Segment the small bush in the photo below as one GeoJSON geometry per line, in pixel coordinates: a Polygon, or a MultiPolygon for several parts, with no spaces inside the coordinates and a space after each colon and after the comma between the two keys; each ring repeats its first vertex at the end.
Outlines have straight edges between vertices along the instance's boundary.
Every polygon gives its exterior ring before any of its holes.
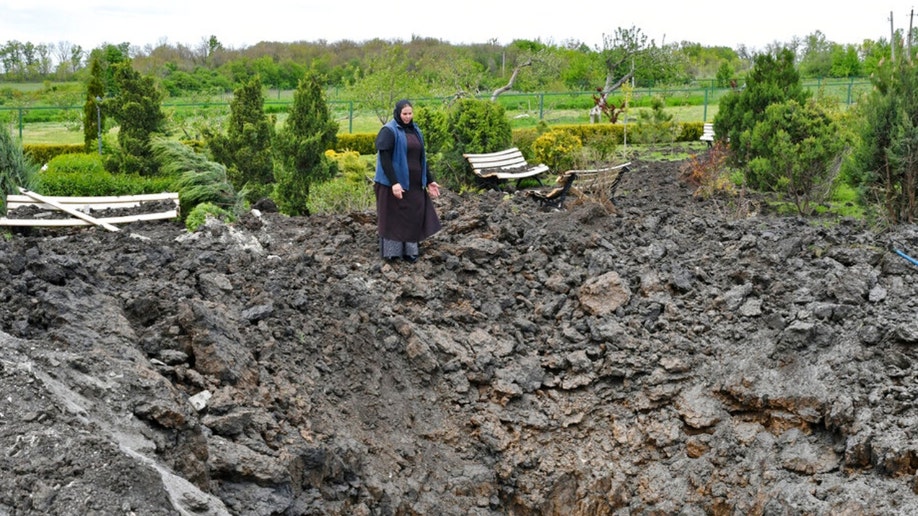
{"type": "Polygon", "coordinates": [[[224,222],[230,223],[236,220],[232,212],[228,211],[208,202],[204,202],[196,205],[187,216],[185,220],[186,229],[191,232],[196,231],[199,227],[205,223],[208,217],[216,218],[224,222]]]}
{"type": "Polygon", "coordinates": [[[572,168],[580,150],[583,146],[580,138],[564,130],[552,130],[536,138],[532,146],[533,154],[538,161],[549,166],[551,170],[560,172],[572,168]]]}
{"type": "Polygon", "coordinates": [[[30,157],[32,161],[38,164],[42,164],[49,163],[55,157],[62,154],[75,153],[83,153],[86,147],[82,144],[28,144],[23,146],[24,152],[30,157]]]}
{"type": "Polygon", "coordinates": [[[736,192],[734,180],[726,166],[728,155],[727,147],[719,141],[708,152],[698,155],[692,155],[681,168],[680,175],[682,180],[695,187],[694,197],[708,198],[720,192],[731,195],[736,192]]]}
{"type": "Polygon", "coordinates": [[[105,171],[104,164],[101,156],[97,154],[77,153],[71,153],[57,155],[48,162],[46,172],[62,174],[75,173],[80,173],[91,174],[105,171]]]}
{"type": "MultiPolygon", "coordinates": [[[[376,153],[375,148],[375,143],[376,133],[352,133],[350,134],[337,134],[337,141],[335,146],[337,151],[343,151],[352,150],[364,155],[371,155],[376,153]]],[[[422,128],[426,136],[426,127],[422,128]]]]}
{"type": "Polygon", "coordinates": [[[6,129],[0,129],[0,212],[5,212],[5,204],[6,194],[18,192],[19,187],[30,189],[34,186],[38,166],[26,156],[18,142],[13,139],[11,134],[6,129]]]}

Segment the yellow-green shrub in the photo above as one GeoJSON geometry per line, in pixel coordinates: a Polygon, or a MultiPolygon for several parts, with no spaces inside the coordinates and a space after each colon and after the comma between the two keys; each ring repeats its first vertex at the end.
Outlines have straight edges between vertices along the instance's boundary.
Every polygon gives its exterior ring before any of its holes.
{"type": "Polygon", "coordinates": [[[577,155],[583,146],[580,137],[566,130],[552,130],[536,138],[532,147],[535,158],[540,162],[545,164],[555,171],[570,170],[573,166],[577,155]]]}
{"type": "Polygon", "coordinates": [[[22,146],[24,152],[34,163],[41,164],[49,163],[55,157],[62,154],[81,153],[85,152],[85,146],[81,144],[27,144],[22,146]]]}
{"type": "Polygon", "coordinates": [[[371,210],[375,205],[375,199],[369,165],[356,151],[336,152],[330,149],[325,156],[337,163],[340,174],[331,180],[311,185],[307,206],[309,212],[313,214],[342,213],[371,210]]]}
{"type": "Polygon", "coordinates": [[[349,150],[357,152],[361,154],[367,155],[376,153],[375,146],[375,139],[377,135],[374,133],[352,133],[348,134],[341,134],[337,135],[336,150],[340,152],[349,150]]]}

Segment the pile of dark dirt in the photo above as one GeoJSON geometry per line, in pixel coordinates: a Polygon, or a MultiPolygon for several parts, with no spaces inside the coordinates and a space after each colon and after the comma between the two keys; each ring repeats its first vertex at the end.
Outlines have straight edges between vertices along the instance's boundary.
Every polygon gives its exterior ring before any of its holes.
{"type": "Polygon", "coordinates": [[[425,243],[418,263],[384,263],[377,257],[374,213],[291,218],[275,213],[251,213],[232,226],[212,221],[191,234],[176,222],[133,223],[114,233],[95,228],[18,231],[0,245],[0,514],[812,514],[915,514],[918,510],[918,382],[917,268],[892,251],[918,247],[918,231],[911,225],[878,232],[850,220],[807,221],[762,213],[754,201],[697,200],[679,178],[679,163],[636,163],[620,185],[614,207],[576,199],[561,211],[543,210],[522,193],[446,194],[436,202],[445,229],[425,243]]]}

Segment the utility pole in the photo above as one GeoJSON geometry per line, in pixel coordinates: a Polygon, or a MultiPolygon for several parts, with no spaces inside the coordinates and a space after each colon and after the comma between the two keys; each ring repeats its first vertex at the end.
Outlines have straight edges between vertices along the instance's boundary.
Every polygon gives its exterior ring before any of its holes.
{"type": "Polygon", "coordinates": [[[907,38],[908,60],[910,64],[912,60],[912,50],[911,46],[912,40],[912,32],[914,17],[914,8],[910,12],[910,16],[909,29],[907,38]]]}
{"type": "Polygon", "coordinates": [[[894,12],[890,11],[889,19],[890,23],[890,35],[891,61],[895,63],[895,36],[893,20],[893,13],[894,12]]]}

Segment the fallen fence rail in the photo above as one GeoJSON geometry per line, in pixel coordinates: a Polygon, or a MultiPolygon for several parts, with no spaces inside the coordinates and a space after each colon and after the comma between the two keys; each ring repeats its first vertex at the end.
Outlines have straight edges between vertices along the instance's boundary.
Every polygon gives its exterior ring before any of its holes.
{"type": "Polygon", "coordinates": [[[120,231],[114,224],[141,221],[171,219],[179,216],[179,193],[170,192],[155,194],[145,194],[126,196],[84,197],[43,196],[19,187],[21,195],[7,195],[7,216],[0,218],[0,226],[70,226],[93,225],[100,226],[110,231],[120,231]],[[137,213],[126,215],[117,215],[117,211],[136,209],[145,203],[153,203],[167,209],[149,213],[137,213]],[[24,208],[47,213],[43,216],[32,214],[27,218],[16,217],[16,211],[24,208]],[[51,216],[56,210],[71,216],[63,218],[51,216]],[[93,216],[101,211],[104,216],[93,216]]]}

